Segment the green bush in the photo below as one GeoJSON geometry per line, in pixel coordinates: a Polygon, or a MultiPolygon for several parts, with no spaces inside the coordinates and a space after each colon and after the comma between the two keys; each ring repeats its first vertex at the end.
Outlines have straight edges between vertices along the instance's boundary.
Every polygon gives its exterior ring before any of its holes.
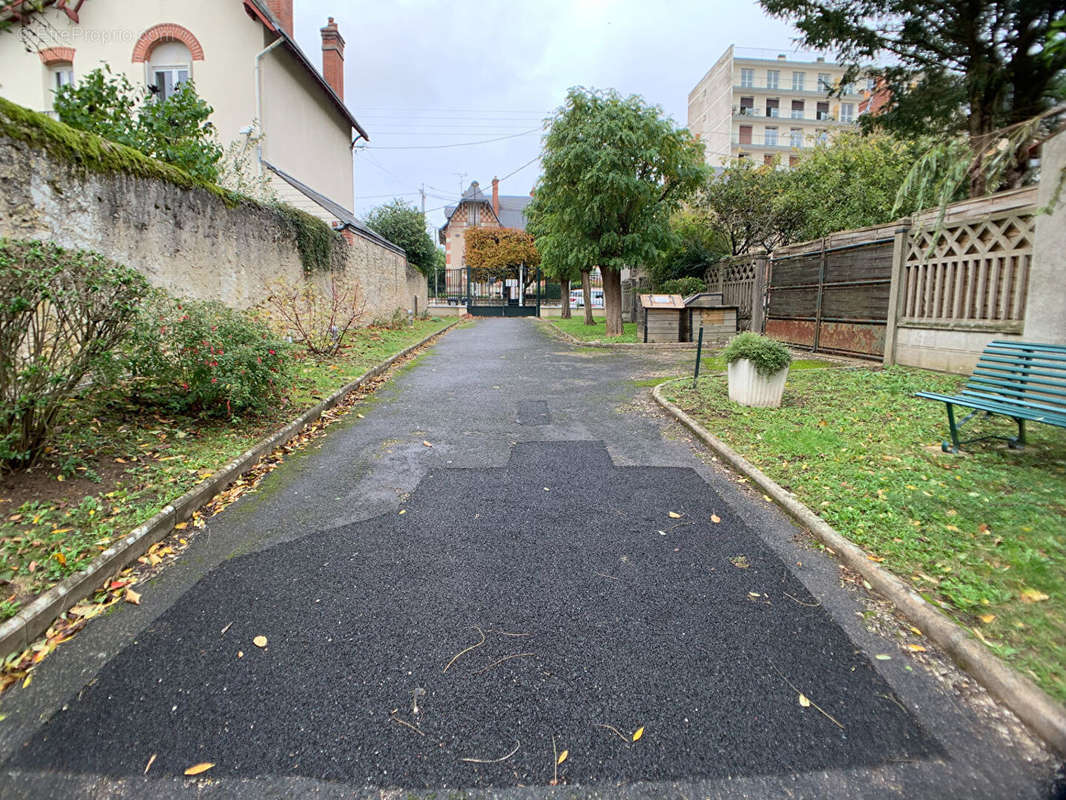
{"type": "Polygon", "coordinates": [[[743,332],[732,339],[723,353],[727,365],[742,358],[751,361],[760,375],[769,376],[788,366],[791,361],[791,354],[785,346],[776,340],[751,332],[743,332]]]}
{"type": "Polygon", "coordinates": [[[126,345],[127,366],[134,383],[134,390],[140,399],[177,410],[229,416],[244,412],[262,413],[280,401],[283,388],[291,377],[290,345],[273,334],[265,323],[250,313],[232,309],[219,302],[175,299],[158,292],[143,307],[126,345]]]}
{"type": "Polygon", "coordinates": [[[138,302],[148,291],[147,281],[138,273],[89,251],[68,251],[51,243],[0,238],[0,465],[7,467],[32,466],[41,454],[65,404],[92,371],[105,371],[111,360],[113,347],[123,338],[136,316],[138,302]]]}
{"type": "Polygon", "coordinates": [[[660,285],[660,292],[668,294],[679,294],[683,297],[687,297],[693,294],[706,291],[707,287],[705,281],[695,277],[684,277],[663,281],[660,285]]]}

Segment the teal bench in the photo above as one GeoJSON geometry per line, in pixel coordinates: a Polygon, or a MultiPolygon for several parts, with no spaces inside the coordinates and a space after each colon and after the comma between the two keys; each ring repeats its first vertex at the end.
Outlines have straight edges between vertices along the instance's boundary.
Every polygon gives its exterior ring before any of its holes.
{"type": "Polygon", "coordinates": [[[1011,448],[1019,448],[1025,445],[1025,422],[1030,421],[1066,428],[1066,346],[1015,341],[993,341],[986,347],[963,390],[957,396],[918,391],[916,396],[946,403],[951,442],[943,441],[943,452],[958,452],[960,445],[984,439],[1005,439],[1011,448]],[[1017,437],[985,436],[959,442],[959,430],[970,418],[982,413],[988,416],[995,414],[1009,417],[1018,424],[1017,437]],[[956,423],[954,405],[975,410],[956,423]]]}

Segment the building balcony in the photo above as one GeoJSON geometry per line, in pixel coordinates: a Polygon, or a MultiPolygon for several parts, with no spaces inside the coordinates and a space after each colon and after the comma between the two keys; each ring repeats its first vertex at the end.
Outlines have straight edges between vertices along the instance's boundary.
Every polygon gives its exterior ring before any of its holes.
{"type": "MultiPolygon", "coordinates": [[[[829,99],[830,91],[823,89],[793,89],[789,86],[770,87],[766,86],[747,86],[736,84],[733,88],[734,93],[772,93],[784,96],[792,96],[810,98],[829,99]]],[[[835,99],[841,99],[847,102],[858,102],[864,99],[864,94],[860,91],[856,90],[845,94],[835,99]]]]}

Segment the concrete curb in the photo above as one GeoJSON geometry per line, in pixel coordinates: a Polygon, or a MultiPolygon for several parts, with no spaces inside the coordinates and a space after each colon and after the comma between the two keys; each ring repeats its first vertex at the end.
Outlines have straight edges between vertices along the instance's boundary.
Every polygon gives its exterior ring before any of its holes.
{"type": "Polygon", "coordinates": [[[871,586],[896,606],[907,618],[1028,726],[1061,754],[1066,754],[1066,708],[1028,679],[1005,664],[983,645],[974,640],[966,630],[937,610],[902,580],[870,560],[862,549],[845,538],[792,495],[662,395],[662,388],[676,380],[655,386],[652,393],[657,402],[737,471],[744,474],[789,514],[833,551],[842,562],[862,575],[871,586]]]}
{"type": "Polygon", "coordinates": [[[387,370],[393,363],[444,334],[459,324],[458,320],[390,357],[338,390],[282,428],[259,442],[192,489],[167,505],[155,515],[99,555],[83,570],[68,577],[39,596],[12,618],[0,625],[0,659],[25,649],[42,633],[48,629],[55,619],[147,551],[149,547],[171,532],[175,524],[189,518],[195,510],[219,493],[257,463],[262,456],[285,444],[356,388],[387,370]]]}
{"type": "Polygon", "coordinates": [[[673,343],[669,342],[653,343],[625,342],[606,342],[599,340],[586,341],[575,337],[557,326],[548,319],[537,317],[537,321],[542,324],[547,325],[567,342],[581,347],[594,347],[608,349],[617,349],[664,350],[695,350],[698,343],[688,342],[673,343]]]}

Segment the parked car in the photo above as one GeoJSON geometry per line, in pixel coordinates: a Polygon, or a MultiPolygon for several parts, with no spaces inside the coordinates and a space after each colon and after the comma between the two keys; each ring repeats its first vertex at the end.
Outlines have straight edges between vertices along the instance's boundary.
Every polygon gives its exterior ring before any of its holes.
{"type": "MultiPolygon", "coordinates": [[[[603,288],[592,288],[590,293],[591,295],[591,306],[594,308],[602,308],[605,306],[603,288]]],[[[570,303],[572,307],[584,308],[584,295],[581,289],[570,291],[570,303]]]]}

